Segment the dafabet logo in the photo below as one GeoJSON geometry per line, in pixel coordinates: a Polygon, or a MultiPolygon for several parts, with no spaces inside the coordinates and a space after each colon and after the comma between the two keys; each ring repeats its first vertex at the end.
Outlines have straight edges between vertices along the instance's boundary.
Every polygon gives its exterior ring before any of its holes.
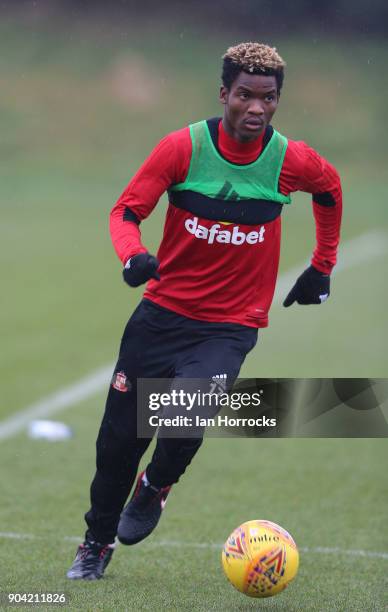
{"type": "Polygon", "coordinates": [[[221,223],[215,223],[209,228],[208,228],[198,223],[198,217],[194,217],[193,219],[187,219],[185,222],[185,226],[186,230],[197,238],[206,240],[208,244],[212,244],[216,242],[221,243],[239,245],[245,243],[253,245],[264,241],[265,227],[262,225],[261,227],[247,233],[240,231],[240,226],[234,226],[233,230],[231,231],[225,228],[221,229],[221,223]]]}

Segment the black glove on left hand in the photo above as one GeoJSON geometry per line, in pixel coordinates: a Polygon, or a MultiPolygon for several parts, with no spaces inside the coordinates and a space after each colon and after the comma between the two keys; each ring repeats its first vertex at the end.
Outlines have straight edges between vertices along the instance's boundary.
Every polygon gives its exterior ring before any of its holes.
{"type": "Polygon", "coordinates": [[[319,271],[311,265],[298,278],[295,284],[287,296],[283,303],[283,306],[288,307],[296,301],[300,305],[319,304],[327,300],[330,294],[330,276],[319,271]]]}

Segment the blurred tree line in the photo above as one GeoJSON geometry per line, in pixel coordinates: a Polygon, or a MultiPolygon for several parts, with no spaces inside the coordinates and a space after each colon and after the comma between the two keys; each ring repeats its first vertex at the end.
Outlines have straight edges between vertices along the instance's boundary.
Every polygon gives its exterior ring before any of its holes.
{"type": "Polygon", "coordinates": [[[349,34],[359,34],[368,37],[372,35],[383,35],[387,32],[388,16],[388,0],[326,0],[321,2],[312,0],[221,0],[181,0],[123,0],[77,0],[0,0],[0,10],[36,9],[41,12],[57,9],[63,12],[70,12],[74,17],[93,13],[112,19],[130,16],[132,21],[135,17],[158,18],[162,16],[168,18],[193,19],[197,22],[206,21],[208,25],[227,28],[231,26],[244,28],[245,31],[265,28],[269,31],[290,34],[310,27],[312,32],[321,31],[349,34]]]}

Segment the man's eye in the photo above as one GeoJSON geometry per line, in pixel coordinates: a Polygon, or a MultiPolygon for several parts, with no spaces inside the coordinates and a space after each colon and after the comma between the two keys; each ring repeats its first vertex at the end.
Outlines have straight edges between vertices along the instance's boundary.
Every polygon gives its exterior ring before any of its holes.
{"type": "Polygon", "coordinates": [[[249,97],[249,94],[245,93],[240,93],[240,98],[245,100],[246,99],[249,97]]]}
{"type": "Polygon", "coordinates": [[[273,95],[268,95],[270,96],[266,96],[266,101],[273,101],[275,99],[273,95]]]}

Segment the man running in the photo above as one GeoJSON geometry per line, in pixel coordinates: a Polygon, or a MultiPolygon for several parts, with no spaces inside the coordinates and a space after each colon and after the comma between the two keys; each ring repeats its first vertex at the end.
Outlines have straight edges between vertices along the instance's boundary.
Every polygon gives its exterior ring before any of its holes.
{"type": "Polygon", "coordinates": [[[123,278],[132,288],[147,282],[143,298],[125,328],[97,442],[97,470],[91,486],[91,507],[85,516],[88,529],[67,576],[72,579],[100,579],[113,553],[116,534],[123,544],[135,544],[149,535],[157,525],[172,485],[177,483],[201,445],[202,437],[178,438],[158,437],[151,461],[138,478],[131,500],[123,507],[135,482],[139,462],[152,440],[137,438],[137,378],[167,378],[178,388],[180,379],[207,379],[222,376],[230,390],[248,353],[256,345],[259,328],[268,326],[268,312],[273,298],[279,262],[282,208],[290,204],[292,192],[303,191],[311,194],[316,230],[316,244],[309,267],[299,277],[283,303],[287,307],[293,304],[319,304],[328,298],[330,291],[330,274],[336,262],[342,204],[340,180],[335,168],[304,142],[289,140],[272,127],[271,122],[278,105],[283,82],[285,63],[275,49],[259,43],[243,43],[228,49],[223,59],[220,101],[223,106],[223,117],[200,121],[164,137],[130,182],[111,212],[111,234],[115,249],[123,265],[123,278]],[[155,258],[142,243],[139,225],[152,211],[162,194],[168,191],[169,202],[162,240],[155,258]]]}

